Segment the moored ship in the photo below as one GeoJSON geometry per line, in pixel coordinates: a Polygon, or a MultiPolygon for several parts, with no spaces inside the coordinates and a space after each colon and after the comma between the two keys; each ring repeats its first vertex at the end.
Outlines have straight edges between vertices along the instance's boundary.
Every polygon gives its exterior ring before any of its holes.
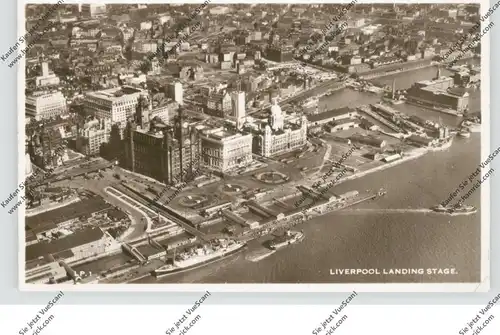
{"type": "Polygon", "coordinates": [[[481,123],[473,121],[468,120],[464,120],[466,121],[463,121],[462,126],[467,128],[471,133],[474,132],[480,132],[481,130],[481,123]]]}
{"type": "Polygon", "coordinates": [[[453,206],[447,205],[449,206],[444,206],[440,204],[431,208],[434,212],[450,215],[454,216],[459,215],[468,215],[473,214],[477,212],[477,208],[473,206],[469,205],[464,205],[461,203],[459,203],[453,206]]]}
{"type": "Polygon", "coordinates": [[[383,88],[372,85],[368,85],[364,87],[364,90],[367,92],[377,94],[383,93],[384,89],[383,88]]]}
{"type": "Polygon", "coordinates": [[[277,250],[284,247],[289,245],[292,244],[300,242],[305,238],[305,235],[301,232],[287,230],[284,235],[279,236],[270,242],[269,247],[274,250],[277,250]]]}
{"type": "Polygon", "coordinates": [[[189,250],[178,255],[174,255],[171,264],[167,264],[160,267],[151,273],[156,277],[161,277],[176,273],[182,272],[197,268],[201,266],[209,264],[235,254],[242,250],[246,247],[246,244],[241,243],[230,240],[221,239],[211,244],[189,250]]]}
{"type": "Polygon", "coordinates": [[[447,149],[450,148],[453,142],[453,135],[451,135],[444,139],[440,139],[437,143],[437,144],[431,146],[430,149],[433,151],[442,151],[447,149]]]}

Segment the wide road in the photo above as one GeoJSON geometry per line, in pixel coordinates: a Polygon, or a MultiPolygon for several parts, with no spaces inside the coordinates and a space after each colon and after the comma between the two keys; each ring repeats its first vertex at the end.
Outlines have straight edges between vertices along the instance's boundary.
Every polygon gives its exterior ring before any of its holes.
{"type": "Polygon", "coordinates": [[[163,206],[156,203],[151,202],[140,196],[135,193],[122,185],[116,185],[115,188],[121,192],[125,193],[129,197],[159,213],[163,216],[167,218],[177,224],[181,227],[186,231],[193,235],[198,237],[203,240],[208,242],[210,239],[207,235],[185,222],[175,217],[166,211],[163,206]]]}
{"type": "Polygon", "coordinates": [[[111,175],[113,172],[107,172],[103,172],[106,178],[96,179],[91,179],[87,180],[82,177],[77,177],[72,180],[67,179],[53,184],[57,186],[86,189],[95,193],[103,197],[105,201],[119,208],[130,216],[132,217],[132,232],[126,236],[126,240],[134,240],[144,235],[147,223],[143,215],[133,207],[109,195],[104,189],[110,186],[114,187],[117,183],[111,175]]]}

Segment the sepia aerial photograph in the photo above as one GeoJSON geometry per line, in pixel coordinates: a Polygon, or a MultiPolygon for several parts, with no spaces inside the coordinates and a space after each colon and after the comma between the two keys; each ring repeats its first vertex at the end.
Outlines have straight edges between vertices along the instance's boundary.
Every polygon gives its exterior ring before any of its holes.
{"type": "Polygon", "coordinates": [[[151,286],[160,290],[194,285],[269,284],[330,284],[373,284],[374,290],[385,291],[392,284],[405,284],[417,290],[422,284],[480,284],[490,269],[484,267],[486,229],[489,225],[489,195],[481,192],[493,172],[481,158],[482,144],[488,142],[481,118],[490,119],[487,107],[489,85],[481,87],[481,67],[489,66],[481,53],[493,24],[480,3],[369,3],[365,2],[268,4],[264,3],[231,4],[208,1],[188,4],[66,3],[61,0],[45,4],[23,4],[18,17],[26,23],[14,44],[0,55],[4,64],[19,73],[20,136],[20,182],[16,190],[5,190],[0,200],[5,211],[20,218],[20,286],[44,290],[87,284],[124,285],[138,291],[151,286]]]}

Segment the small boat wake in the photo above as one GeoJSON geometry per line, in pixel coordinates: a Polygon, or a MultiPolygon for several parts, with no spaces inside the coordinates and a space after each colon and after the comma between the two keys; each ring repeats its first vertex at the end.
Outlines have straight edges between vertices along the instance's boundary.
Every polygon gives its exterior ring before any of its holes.
{"type": "Polygon", "coordinates": [[[265,251],[258,253],[251,254],[246,256],[246,260],[253,262],[257,262],[264,259],[268,257],[276,252],[276,250],[265,250],[265,251]]]}
{"type": "Polygon", "coordinates": [[[346,209],[337,211],[337,213],[354,214],[358,213],[359,214],[373,213],[380,214],[390,214],[392,213],[396,214],[415,213],[433,213],[434,211],[430,209],[413,209],[409,208],[407,209],[346,209]]]}

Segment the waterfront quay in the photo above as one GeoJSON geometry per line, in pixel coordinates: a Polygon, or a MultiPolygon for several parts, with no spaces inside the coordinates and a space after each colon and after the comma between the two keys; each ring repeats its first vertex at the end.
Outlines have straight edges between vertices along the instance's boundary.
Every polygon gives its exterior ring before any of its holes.
{"type": "MultiPolygon", "coordinates": [[[[384,194],[368,194],[360,195],[355,192],[337,197],[330,195],[330,200],[325,199],[321,201],[314,199],[311,203],[307,203],[302,207],[294,209],[286,213],[280,213],[277,218],[270,220],[265,220],[260,223],[259,228],[242,234],[238,236],[232,236],[237,240],[246,243],[248,247],[246,253],[246,258],[252,258],[252,255],[268,248],[267,244],[276,236],[283,233],[286,230],[306,222],[313,217],[323,215],[329,212],[343,209],[374,199],[384,194]]],[[[135,267],[129,272],[125,273],[121,272],[117,275],[104,279],[105,283],[114,283],[122,281],[133,282],[148,276],[152,268],[160,264],[156,262],[153,266],[149,264],[143,267],[135,267]]],[[[285,200],[290,205],[295,202],[298,198],[285,200]]],[[[173,256],[173,252],[171,251],[166,254],[164,260],[173,256]]]]}
{"type": "MultiPolygon", "coordinates": [[[[157,259],[153,259],[144,264],[127,252],[122,252],[97,259],[74,266],[73,269],[78,273],[84,272],[93,274],[98,276],[98,280],[103,283],[114,283],[127,281],[131,281],[149,274],[153,270],[163,264],[164,260],[172,256],[172,247],[164,255],[157,259]]],[[[349,199],[338,198],[331,194],[327,197],[332,201],[324,200],[319,201],[313,198],[310,203],[305,202],[303,207],[292,210],[291,213],[278,214],[279,220],[274,219],[270,222],[265,223],[265,219],[261,224],[262,228],[250,234],[245,234],[233,237],[246,242],[256,239],[252,246],[261,245],[259,241],[268,240],[272,233],[279,229],[291,228],[297,224],[304,222],[304,219],[298,221],[298,218],[303,217],[304,213],[308,213],[307,217],[314,215],[320,215],[330,210],[345,208],[367,200],[375,199],[376,195],[370,195],[360,196],[354,195],[349,199]]],[[[172,245],[175,241],[168,233],[159,233],[153,238],[140,239],[135,241],[130,241],[130,245],[139,250],[147,257],[159,252],[152,247],[152,243],[166,246],[168,244],[172,245]],[[147,253],[148,249],[154,249],[147,253]]],[[[139,196],[130,190],[128,194],[136,200],[141,201],[139,196]]],[[[282,202],[287,204],[291,206],[297,199],[289,199],[282,202]]],[[[183,248],[191,247],[197,243],[182,244],[183,248]]],[[[188,236],[177,236],[177,241],[181,241],[188,236]]],[[[120,188],[121,191],[125,191],[125,188],[120,188]]],[[[254,250],[256,248],[251,248],[250,251],[254,250]]]]}
{"type": "MultiPolygon", "coordinates": [[[[385,195],[385,192],[360,194],[356,190],[343,195],[336,196],[330,193],[324,192],[328,195],[322,199],[312,198],[308,201],[304,202],[301,206],[294,208],[294,205],[302,196],[293,197],[281,202],[289,208],[293,208],[274,219],[262,222],[259,228],[247,233],[235,237],[241,241],[249,242],[255,239],[261,240],[267,240],[272,236],[300,224],[305,223],[313,217],[324,215],[331,212],[348,208],[364,202],[376,199],[377,197],[385,195]]],[[[270,202],[263,205],[272,206],[276,203],[270,202]]]]}

